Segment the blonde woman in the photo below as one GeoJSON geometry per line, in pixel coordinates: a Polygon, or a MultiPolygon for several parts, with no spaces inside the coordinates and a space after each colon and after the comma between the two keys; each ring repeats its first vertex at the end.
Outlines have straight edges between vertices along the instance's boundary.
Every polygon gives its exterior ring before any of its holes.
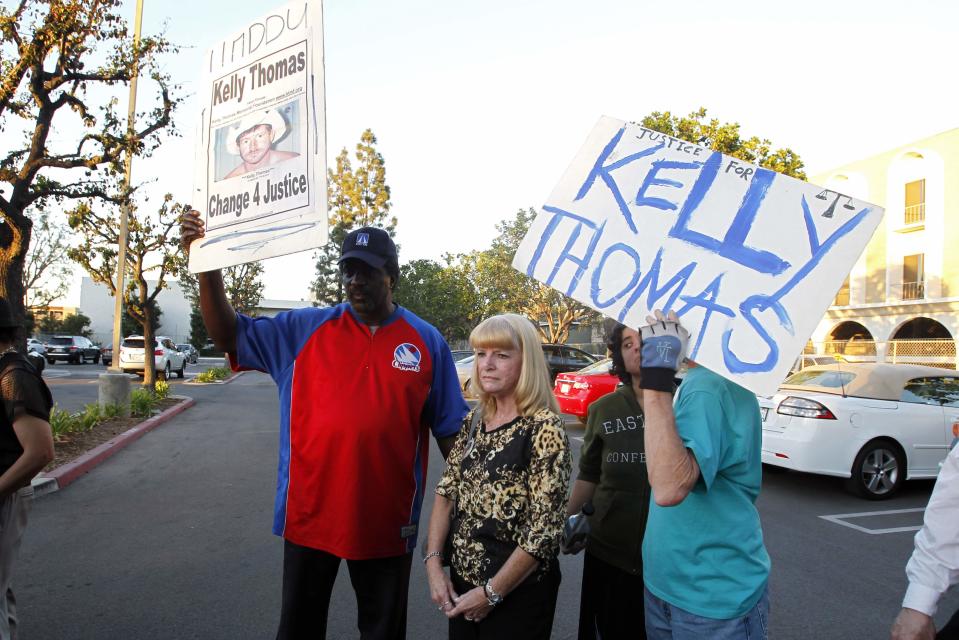
{"type": "Polygon", "coordinates": [[[447,461],[447,467],[437,487],[424,559],[433,602],[449,619],[449,637],[453,640],[487,638],[536,640],[550,637],[560,576],[557,557],[571,470],[571,453],[536,330],[527,318],[514,314],[502,314],[483,321],[472,332],[469,342],[475,353],[473,379],[479,383],[479,405],[466,418],[447,461]],[[452,539],[452,558],[443,558],[444,542],[449,534],[452,539]],[[450,575],[443,570],[443,561],[450,562],[450,575]]]}

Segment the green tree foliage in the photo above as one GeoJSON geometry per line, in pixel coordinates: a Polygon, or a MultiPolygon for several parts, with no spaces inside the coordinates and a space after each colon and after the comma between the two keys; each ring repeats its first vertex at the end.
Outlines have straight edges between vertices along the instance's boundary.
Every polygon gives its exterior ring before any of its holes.
{"type": "Polygon", "coordinates": [[[316,275],[312,288],[316,300],[323,305],[334,305],[344,301],[344,296],[337,263],[343,241],[351,230],[365,226],[379,226],[387,230],[392,237],[395,233],[397,219],[388,215],[391,207],[390,189],[386,182],[385,160],[376,148],[377,140],[371,129],[363,132],[354,152],[355,165],[351,160],[346,148],[342,149],[335,162],[335,167],[328,170],[329,241],[317,252],[316,275]]]}
{"type": "Polygon", "coordinates": [[[417,260],[401,265],[399,282],[393,297],[397,302],[436,327],[448,341],[466,339],[474,326],[482,319],[479,294],[462,265],[456,263],[453,256],[445,255],[444,264],[431,260],[417,260]]]}
{"type": "MultiPolygon", "coordinates": [[[[182,258],[179,245],[179,217],[189,206],[172,203],[172,196],[167,194],[157,212],[151,216],[132,206],[128,222],[129,230],[125,270],[125,284],[122,293],[125,310],[138,322],[147,345],[153,344],[154,335],[154,316],[156,312],[156,298],[167,285],[167,277],[177,277],[182,266],[182,258]],[[155,280],[152,290],[148,278],[155,280]]],[[[69,257],[82,266],[93,280],[106,286],[112,295],[118,295],[116,278],[120,227],[118,217],[107,207],[94,208],[89,201],[83,201],[68,214],[69,226],[78,234],[79,244],[68,252],[69,257]]],[[[145,358],[144,385],[152,388],[155,382],[154,359],[145,358]]]]}
{"type": "MultiPolygon", "coordinates": [[[[33,207],[43,211],[51,200],[95,198],[102,201],[121,202],[128,196],[114,188],[126,154],[149,155],[159,143],[159,133],[171,124],[171,114],[180,100],[170,96],[175,89],[161,69],[164,54],[176,51],[163,37],[144,37],[136,48],[121,12],[129,11],[121,0],[22,0],[0,5],[0,127],[9,142],[0,153],[0,215],[0,291],[19,316],[23,314],[25,261],[34,225],[26,213],[33,207]],[[152,104],[138,116],[139,127],[128,135],[124,102],[117,99],[138,70],[143,83],[153,87],[152,104]],[[76,128],[83,132],[74,137],[66,133],[76,128]]],[[[141,105],[152,97],[141,89],[141,105]]]]}
{"type": "Polygon", "coordinates": [[[47,212],[43,212],[34,217],[32,237],[22,273],[24,297],[24,308],[30,311],[46,308],[54,301],[66,295],[69,287],[69,280],[73,272],[73,264],[67,257],[69,233],[65,226],[51,219],[47,212]]]}
{"type": "Polygon", "coordinates": [[[45,312],[45,310],[38,310],[35,327],[39,333],[46,335],[74,335],[88,337],[92,334],[90,327],[93,321],[79,310],[74,314],[61,318],[45,312]]]}
{"type": "Polygon", "coordinates": [[[565,343],[568,338],[570,329],[576,324],[597,322],[598,314],[586,306],[528,277],[512,267],[513,257],[536,215],[535,209],[517,211],[515,218],[502,221],[495,228],[500,232],[489,249],[471,253],[463,258],[465,271],[470,275],[481,299],[480,306],[483,317],[506,312],[520,313],[530,318],[538,329],[541,337],[547,343],[565,343]]]}
{"type": "MultiPolygon", "coordinates": [[[[263,295],[264,285],[261,278],[265,269],[260,262],[254,262],[222,269],[224,284],[228,300],[237,312],[255,316],[263,295]]],[[[180,283],[181,291],[191,304],[190,323],[190,343],[199,350],[204,349],[209,336],[199,308],[199,292],[197,276],[187,270],[185,261],[180,264],[180,283]]]]}
{"type": "Polygon", "coordinates": [[[199,308],[195,305],[191,307],[190,320],[190,343],[199,351],[205,348],[209,336],[199,308]]]}
{"type": "Polygon", "coordinates": [[[773,149],[770,140],[753,136],[745,139],[740,132],[740,123],[720,123],[718,119],[707,119],[707,109],[701,108],[685,117],[673,116],[670,111],[650,113],[639,122],[642,126],[676,138],[699,144],[733,157],[800,179],[805,180],[804,164],[797,153],[788,148],[773,149]]]}
{"type": "Polygon", "coordinates": [[[76,314],[66,316],[62,319],[60,331],[65,334],[82,336],[86,337],[90,337],[91,333],[90,327],[92,320],[87,316],[78,310],[76,314]]]}
{"type": "MultiPolygon", "coordinates": [[[[140,335],[143,329],[140,321],[133,317],[125,307],[121,321],[121,337],[133,335],[140,335]]],[[[161,323],[160,318],[163,312],[159,305],[154,303],[150,317],[153,335],[155,335],[158,330],[161,323]]]]}

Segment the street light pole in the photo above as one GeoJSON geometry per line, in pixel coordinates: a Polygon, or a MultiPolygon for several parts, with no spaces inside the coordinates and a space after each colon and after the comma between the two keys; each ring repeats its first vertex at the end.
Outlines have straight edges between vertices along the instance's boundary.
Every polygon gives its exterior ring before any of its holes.
{"type": "MultiPolygon", "coordinates": [[[[133,153],[128,147],[125,160],[125,173],[123,185],[123,192],[126,197],[121,207],[120,220],[119,248],[117,262],[115,305],[113,328],[113,354],[111,362],[111,371],[120,372],[119,364],[125,268],[128,239],[128,223],[130,208],[129,199],[133,153]]],[[[129,91],[127,135],[131,142],[135,132],[135,115],[139,66],[139,49],[142,19],[143,0],[137,0],[135,18],[133,71],[129,91]]]]}
{"type": "Polygon", "coordinates": [[[130,83],[129,94],[127,137],[130,145],[127,149],[125,161],[125,174],[122,188],[125,197],[121,208],[121,212],[115,296],[115,304],[113,328],[113,352],[110,369],[99,376],[98,395],[98,404],[102,407],[110,406],[119,407],[120,416],[130,416],[130,378],[122,372],[119,366],[125,268],[128,239],[128,221],[130,213],[130,188],[132,168],[132,142],[135,135],[135,117],[137,86],[139,71],[139,52],[142,18],[143,0],[137,0],[135,19],[133,57],[133,66],[130,83]]]}

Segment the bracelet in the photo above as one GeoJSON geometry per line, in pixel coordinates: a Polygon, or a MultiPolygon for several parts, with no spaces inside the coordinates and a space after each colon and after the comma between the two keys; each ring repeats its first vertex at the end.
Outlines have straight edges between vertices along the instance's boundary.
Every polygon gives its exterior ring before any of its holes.
{"type": "Polygon", "coordinates": [[[442,557],[442,552],[438,551],[433,551],[426,554],[423,559],[424,565],[430,558],[435,557],[442,557]]]}

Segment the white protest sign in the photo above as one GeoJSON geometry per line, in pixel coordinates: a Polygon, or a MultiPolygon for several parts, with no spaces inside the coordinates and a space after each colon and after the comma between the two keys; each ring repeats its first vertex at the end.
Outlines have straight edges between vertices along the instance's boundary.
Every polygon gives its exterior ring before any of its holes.
{"type": "Polygon", "coordinates": [[[513,259],[514,268],[629,326],[639,327],[653,309],[675,310],[691,335],[688,357],[760,395],[775,392],[883,216],[882,208],[620,120],[602,117],[535,220],[513,259]]]}
{"type": "Polygon", "coordinates": [[[324,85],[322,10],[319,0],[298,0],[272,11],[224,39],[206,53],[200,90],[201,102],[200,128],[197,142],[193,207],[200,212],[207,234],[191,246],[189,268],[195,273],[315,248],[327,241],[324,85]]]}

